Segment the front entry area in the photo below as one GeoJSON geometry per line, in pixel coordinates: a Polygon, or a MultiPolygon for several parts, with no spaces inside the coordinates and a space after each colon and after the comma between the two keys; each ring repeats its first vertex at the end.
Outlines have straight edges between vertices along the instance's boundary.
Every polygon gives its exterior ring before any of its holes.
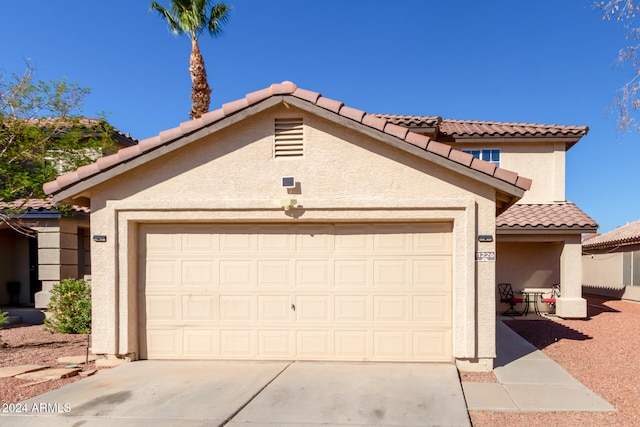
{"type": "Polygon", "coordinates": [[[139,226],[138,296],[140,335],[140,357],[144,359],[210,359],[452,362],[452,222],[437,223],[353,223],[283,224],[143,224],[139,226]]]}

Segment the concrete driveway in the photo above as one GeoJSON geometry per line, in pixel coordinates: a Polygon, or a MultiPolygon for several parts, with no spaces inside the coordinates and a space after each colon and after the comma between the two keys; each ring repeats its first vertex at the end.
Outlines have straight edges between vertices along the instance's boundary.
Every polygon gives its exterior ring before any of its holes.
{"type": "Polygon", "coordinates": [[[371,425],[388,426],[471,426],[456,367],[449,365],[374,363],[266,362],[143,361],[139,361],[101,372],[94,376],[23,402],[20,409],[28,412],[16,414],[0,413],[0,426],[131,426],[150,425],[154,427],[179,426],[298,426],[328,425],[339,426],[371,425]]]}

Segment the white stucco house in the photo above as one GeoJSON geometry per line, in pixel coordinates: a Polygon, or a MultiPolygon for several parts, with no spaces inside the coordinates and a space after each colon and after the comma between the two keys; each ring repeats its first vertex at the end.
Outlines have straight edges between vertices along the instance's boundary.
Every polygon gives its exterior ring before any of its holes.
{"type": "Polygon", "coordinates": [[[580,288],[581,233],[595,231],[597,224],[564,197],[565,152],[585,134],[588,128],[447,120],[436,117],[371,115],[285,81],[247,95],[193,121],[189,121],[45,184],[45,191],[57,200],[90,207],[93,302],[93,353],[131,359],[192,359],[418,361],[453,363],[466,370],[491,370],[495,353],[495,334],[497,281],[510,281],[516,289],[562,282],[563,293],[556,310],[563,317],[585,317],[587,307],[580,288]]]}

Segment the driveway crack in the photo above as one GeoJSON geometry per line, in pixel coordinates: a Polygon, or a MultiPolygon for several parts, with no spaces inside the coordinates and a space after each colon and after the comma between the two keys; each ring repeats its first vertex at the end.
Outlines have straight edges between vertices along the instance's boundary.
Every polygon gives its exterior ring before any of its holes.
{"type": "Polygon", "coordinates": [[[259,395],[274,381],[286,370],[287,370],[289,366],[296,361],[290,361],[283,369],[254,394],[250,399],[241,406],[224,421],[220,426],[221,427],[225,426],[228,423],[240,412],[247,406],[259,395]]]}

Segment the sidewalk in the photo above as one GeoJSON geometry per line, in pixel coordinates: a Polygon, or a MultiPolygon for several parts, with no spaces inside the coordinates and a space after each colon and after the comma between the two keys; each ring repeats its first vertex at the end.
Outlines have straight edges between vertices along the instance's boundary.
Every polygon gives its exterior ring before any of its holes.
{"type": "Polygon", "coordinates": [[[577,411],[615,411],[615,408],[588,389],[546,355],[518,335],[501,321],[497,319],[496,330],[497,356],[494,363],[494,371],[499,383],[478,383],[462,382],[463,389],[469,410],[516,412],[577,411]]]}

